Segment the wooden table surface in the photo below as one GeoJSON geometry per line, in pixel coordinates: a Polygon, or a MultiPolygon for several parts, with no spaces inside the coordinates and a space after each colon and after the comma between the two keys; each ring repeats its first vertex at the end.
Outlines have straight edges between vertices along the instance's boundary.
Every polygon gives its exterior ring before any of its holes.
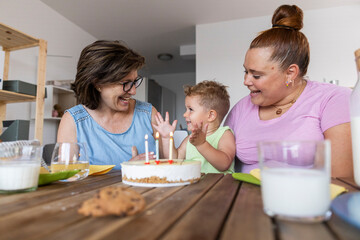
{"type": "MultiPolygon", "coordinates": [[[[111,216],[97,218],[85,217],[76,212],[82,202],[92,197],[100,188],[111,185],[122,186],[120,171],[113,171],[105,175],[97,176],[91,176],[81,181],[73,183],[65,183],[57,182],[47,186],[40,187],[34,192],[9,195],[0,195],[0,239],[78,239],[212,239],[259,239],[263,240],[280,239],[360,239],[360,230],[348,224],[334,214],[330,220],[324,223],[306,224],[283,221],[271,218],[263,213],[260,187],[233,179],[231,175],[211,174],[205,175],[198,183],[186,186],[163,188],[153,188],[131,187],[143,195],[146,201],[146,209],[137,215],[123,218],[111,216]]],[[[334,183],[344,186],[350,191],[359,191],[352,179],[333,179],[334,183]]]]}

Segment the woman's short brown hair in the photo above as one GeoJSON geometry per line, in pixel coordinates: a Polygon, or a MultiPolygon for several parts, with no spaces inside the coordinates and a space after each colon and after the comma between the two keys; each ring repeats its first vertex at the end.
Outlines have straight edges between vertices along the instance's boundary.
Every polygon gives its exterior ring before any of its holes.
{"type": "Polygon", "coordinates": [[[295,5],[283,5],[276,9],[273,15],[272,20],[273,27],[260,33],[252,42],[249,49],[256,48],[272,47],[273,51],[272,55],[269,60],[275,61],[279,63],[282,70],[286,70],[291,64],[298,64],[300,71],[299,76],[302,77],[306,74],[310,58],[309,44],[305,35],[299,31],[303,26],[303,11],[295,5]]]}
{"type": "Polygon", "coordinates": [[[221,124],[223,119],[226,115],[230,107],[230,98],[228,93],[226,89],[227,87],[215,81],[207,81],[207,80],[199,83],[194,86],[185,86],[184,88],[185,96],[200,96],[200,105],[210,110],[215,110],[217,113],[221,124]]]}
{"type": "Polygon", "coordinates": [[[71,87],[74,90],[78,103],[82,104],[91,109],[95,109],[99,106],[100,100],[100,94],[96,88],[97,85],[110,84],[118,82],[134,70],[139,70],[145,63],[144,57],[135,52],[119,42],[120,41],[115,41],[99,40],[87,46],[82,50],[77,67],[77,72],[75,80],[71,87]]]}

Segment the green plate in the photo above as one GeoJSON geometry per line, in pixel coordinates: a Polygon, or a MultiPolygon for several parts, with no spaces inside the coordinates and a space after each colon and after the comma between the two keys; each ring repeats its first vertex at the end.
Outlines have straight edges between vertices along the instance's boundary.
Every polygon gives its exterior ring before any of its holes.
{"type": "Polygon", "coordinates": [[[250,174],[244,173],[234,173],[233,172],[232,177],[238,180],[243,181],[245,182],[254,184],[259,185],[261,184],[260,180],[256,178],[250,174]]]}
{"type": "Polygon", "coordinates": [[[39,180],[38,184],[39,186],[48,184],[52,182],[69,178],[73,176],[79,172],[81,170],[69,170],[71,171],[66,171],[54,173],[42,174],[39,175],[39,180]]]}

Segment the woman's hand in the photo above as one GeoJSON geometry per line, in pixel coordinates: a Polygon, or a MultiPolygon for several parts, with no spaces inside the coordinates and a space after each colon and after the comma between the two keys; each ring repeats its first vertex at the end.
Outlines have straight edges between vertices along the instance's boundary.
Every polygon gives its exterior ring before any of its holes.
{"type": "MultiPolygon", "coordinates": [[[[141,154],[138,154],[138,152],[136,146],[132,146],[132,158],[128,161],[133,161],[144,160],[146,159],[146,155],[145,153],[141,154]]],[[[156,155],[155,157],[154,152],[149,152],[148,157],[149,155],[149,160],[152,160],[156,158],[156,155]]]]}
{"type": "Polygon", "coordinates": [[[170,113],[166,112],[165,119],[165,121],[159,112],[157,112],[156,116],[155,114],[156,126],[154,123],[153,126],[157,132],[158,131],[162,138],[169,138],[170,136],[170,132],[174,132],[176,128],[177,122],[177,120],[174,120],[172,124],[170,124],[169,119],[169,114],[170,113]]]}
{"type": "Polygon", "coordinates": [[[208,127],[208,124],[203,125],[203,122],[201,122],[199,126],[195,123],[194,127],[191,130],[192,133],[191,134],[189,139],[190,143],[194,145],[195,146],[199,146],[205,142],[206,142],[206,135],[208,127]]]}

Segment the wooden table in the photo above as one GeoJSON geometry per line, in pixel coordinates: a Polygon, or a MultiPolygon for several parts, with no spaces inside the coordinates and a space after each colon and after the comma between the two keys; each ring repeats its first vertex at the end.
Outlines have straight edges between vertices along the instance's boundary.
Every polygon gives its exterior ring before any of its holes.
{"type": "MultiPolygon", "coordinates": [[[[282,221],[268,217],[263,213],[260,187],[234,180],[231,175],[211,174],[205,175],[200,182],[186,186],[166,188],[152,188],[132,187],[144,196],[147,205],[144,211],[134,216],[123,218],[112,216],[98,218],[84,217],[76,212],[82,202],[94,195],[98,189],[111,185],[122,186],[120,171],[113,171],[105,175],[99,176],[90,176],[86,179],[75,183],[54,183],[50,185],[38,188],[35,192],[10,195],[0,195],[0,239],[91,239],[237,239],[317,239],[360,239],[360,231],[333,214],[331,220],[325,223],[305,224],[282,221]]],[[[351,191],[359,191],[351,179],[334,179],[333,182],[344,186],[351,191]]]]}

